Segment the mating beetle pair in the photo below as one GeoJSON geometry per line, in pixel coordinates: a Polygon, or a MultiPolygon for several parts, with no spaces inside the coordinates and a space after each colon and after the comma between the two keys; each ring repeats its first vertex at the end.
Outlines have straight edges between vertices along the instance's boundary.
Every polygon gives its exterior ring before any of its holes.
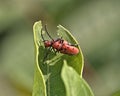
{"type": "Polygon", "coordinates": [[[74,45],[76,44],[72,45],[65,40],[64,40],[61,38],[59,38],[55,40],[51,37],[47,30],[46,25],[45,25],[44,29],[47,34],[51,40],[52,41],[46,40],[44,39],[43,35],[42,31],[43,33],[43,27],[41,30],[41,37],[42,37],[45,48],[51,48],[56,52],[58,52],[69,55],[77,55],[79,53],[79,49],[74,45]]]}

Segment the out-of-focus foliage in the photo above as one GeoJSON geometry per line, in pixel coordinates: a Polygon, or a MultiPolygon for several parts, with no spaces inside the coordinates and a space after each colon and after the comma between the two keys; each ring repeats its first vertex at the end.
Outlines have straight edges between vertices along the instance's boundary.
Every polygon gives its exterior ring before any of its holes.
{"type": "Polygon", "coordinates": [[[119,60],[120,54],[120,26],[119,28],[120,22],[120,1],[118,0],[78,0],[26,0],[28,1],[22,0],[0,0],[0,96],[31,96],[33,78],[34,54],[32,30],[33,22],[37,21],[42,19],[44,23],[47,23],[50,30],[54,30],[54,26],[61,24],[71,31],[77,39],[81,45],[86,62],[85,65],[86,67],[84,71],[85,77],[94,91],[95,96],[108,96],[114,93],[120,89],[120,74],[119,76],[120,70],[120,58],[119,60]]]}
{"type": "Polygon", "coordinates": [[[120,96],[120,90],[116,92],[111,96],[120,96]]]}

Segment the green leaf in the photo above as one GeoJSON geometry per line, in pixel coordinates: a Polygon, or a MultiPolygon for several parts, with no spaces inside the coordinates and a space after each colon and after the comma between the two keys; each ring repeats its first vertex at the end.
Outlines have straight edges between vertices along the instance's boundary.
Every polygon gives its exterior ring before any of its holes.
{"type": "Polygon", "coordinates": [[[38,59],[39,51],[39,46],[38,44],[39,42],[38,43],[39,39],[38,35],[39,37],[39,32],[41,29],[42,28],[41,21],[37,22],[36,22],[33,27],[34,37],[35,46],[36,58],[35,56],[36,61],[35,64],[36,62],[35,67],[34,82],[33,91],[32,96],[46,96],[46,91],[45,88],[46,90],[44,78],[41,71],[39,67],[38,59]]]}
{"type": "MultiPolygon", "coordinates": [[[[80,51],[78,55],[71,56],[67,55],[64,56],[64,60],[65,58],[68,63],[68,65],[72,66],[78,73],[79,74],[80,74],[82,78],[82,74],[84,65],[84,60],[82,52],[80,46],[78,46],[78,47],[80,51]]],[[[72,44],[76,44],[80,45],[78,43],[69,31],[62,26],[60,24],[58,27],[58,31],[59,35],[63,37],[64,39],[68,41],[72,44]]]]}
{"type": "MultiPolygon", "coordinates": [[[[39,21],[34,24],[34,38],[36,50],[36,57],[35,72],[34,83],[33,92],[33,96],[46,96],[47,93],[47,96],[66,96],[66,93],[64,84],[61,78],[61,72],[63,64],[63,60],[66,60],[71,67],[74,68],[79,75],[80,76],[82,77],[83,65],[83,56],[80,47],[78,47],[80,51],[79,54],[75,55],[67,55],[59,53],[55,54],[53,51],[48,49],[44,47],[43,41],[41,37],[41,32],[42,26],[41,21],[39,21]],[[45,56],[46,53],[47,55],[46,59],[45,57],[45,63],[43,60],[45,56]]],[[[66,40],[72,44],[78,44],[78,43],[73,37],[70,33],[70,32],[60,25],[58,27],[58,32],[61,37],[66,40]]],[[[43,36],[45,36],[44,33],[43,36]]],[[[58,38],[60,38],[59,36],[58,38]]]]}
{"type": "Polygon", "coordinates": [[[63,80],[65,84],[66,90],[66,96],[94,96],[90,88],[83,78],[81,78],[77,72],[71,67],[68,66],[66,61],[64,61],[64,65],[62,70],[62,74],[61,75],[63,80]]]}

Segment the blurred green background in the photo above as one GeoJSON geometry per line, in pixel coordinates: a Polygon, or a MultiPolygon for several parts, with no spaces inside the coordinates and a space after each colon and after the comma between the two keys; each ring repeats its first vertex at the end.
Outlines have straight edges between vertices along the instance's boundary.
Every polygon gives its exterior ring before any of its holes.
{"type": "MultiPolygon", "coordinates": [[[[83,76],[89,84],[94,92],[95,96],[111,96],[114,94],[119,94],[115,92],[120,92],[120,52],[120,0],[0,0],[0,96],[31,96],[32,88],[33,84],[34,64],[35,63],[34,58],[35,58],[34,47],[32,27],[35,21],[41,20],[48,25],[49,32],[54,35],[56,31],[56,26],[59,24],[63,25],[66,28],[72,33],[79,42],[81,46],[85,59],[85,66],[83,76]]],[[[120,95],[113,95],[116,96],[120,96],[120,95]]]]}

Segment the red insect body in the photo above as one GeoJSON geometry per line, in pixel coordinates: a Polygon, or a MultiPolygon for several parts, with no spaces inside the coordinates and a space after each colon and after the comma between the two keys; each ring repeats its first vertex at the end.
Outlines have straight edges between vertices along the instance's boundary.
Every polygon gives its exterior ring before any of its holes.
{"type": "Polygon", "coordinates": [[[56,40],[54,40],[49,34],[45,25],[45,30],[48,35],[50,38],[51,39],[52,39],[51,41],[47,40],[44,40],[44,38],[42,34],[42,29],[41,32],[41,36],[43,40],[44,44],[44,45],[46,48],[51,47],[55,50],[53,51],[55,51],[65,54],[71,55],[75,55],[79,53],[79,49],[73,45],[72,45],[66,41],[60,38],[59,38],[56,40]]]}
{"type": "Polygon", "coordinates": [[[51,41],[46,40],[45,42],[44,40],[44,46],[46,47],[50,47],[51,45],[51,41]]]}
{"type": "Polygon", "coordinates": [[[62,50],[59,52],[70,55],[75,55],[79,53],[79,49],[77,47],[69,45],[64,45],[63,47],[62,45],[62,50]]]}
{"type": "Polygon", "coordinates": [[[49,41],[45,41],[44,43],[45,47],[53,47],[51,48],[55,49],[61,53],[71,55],[75,55],[79,53],[79,49],[77,47],[70,45],[67,41],[60,39],[56,39],[58,40],[49,41]]]}
{"type": "Polygon", "coordinates": [[[61,49],[62,45],[59,40],[54,40],[56,41],[53,41],[52,47],[58,51],[61,49]]]}

